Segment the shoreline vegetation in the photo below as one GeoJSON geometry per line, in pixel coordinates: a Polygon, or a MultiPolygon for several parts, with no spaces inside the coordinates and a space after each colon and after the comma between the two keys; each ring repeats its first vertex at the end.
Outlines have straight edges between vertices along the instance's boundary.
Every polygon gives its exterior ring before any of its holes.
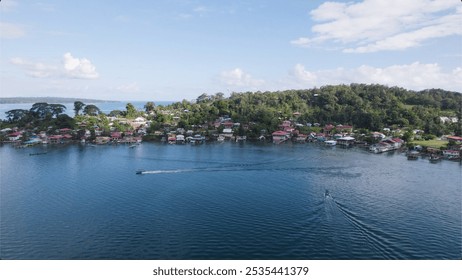
{"type": "MultiPolygon", "coordinates": [[[[126,110],[114,110],[105,115],[94,103],[98,100],[52,99],[57,103],[35,102],[29,110],[16,109],[6,112],[6,119],[0,120],[0,141],[20,147],[42,144],[55,144],[79,142],[93,145],[127,143],[131,145],[146,141],[159,141],[171,144],[199,144],[209,141],[225,142],[264,141],[279,144],[289,141],[298,143],[317,142],[332,146],[337,145],[346,147],[357,146],[367,147],[373,153],[407,149],[454,160],[460,160],[462,147],[461,127],[462,105],[462,93],[431,89],[417,92],[400,88],[380,85],[352,84],[328,86],[313,89],[270,92],[255,92],[233,93],[227,98],[222,92],[210,95],[204,93],[191,101],[184,100],[167,105],[157,105],[153,102],[146,102],[143,110],[137,110],[131,103],[127,103],[126,110]],[[74,117],[63,113],[67,108],[58,102],[74,100],[74,117]]],[[[31,99],[23,99],[30,103],[31,99]]]]}

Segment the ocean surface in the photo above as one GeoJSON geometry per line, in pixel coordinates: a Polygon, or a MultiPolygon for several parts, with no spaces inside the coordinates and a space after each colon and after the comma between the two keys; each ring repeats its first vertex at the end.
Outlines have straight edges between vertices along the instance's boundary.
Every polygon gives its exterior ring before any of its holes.
{"type": "Polygon", "coordinates": [[[79,144],[15,149],[8,145],[0,146],[0,259],[278,259],[321,259],[325,260],[360,259],[462,259],[462,254],[462,174],[462,166],[457,162],[442,161],[435,164],[423,158],[409,162],[403,154],[371,154],[356,148],[325,147],[314,144],[256,144],[216,143],[197,146],[144,143],[133,149],[126,146],[84,146],[79,144]],[[136,175],[138,169],[149,170],[150,174],[136,175]],[[30,153],[46,153],[34,156],[30,153]]]}

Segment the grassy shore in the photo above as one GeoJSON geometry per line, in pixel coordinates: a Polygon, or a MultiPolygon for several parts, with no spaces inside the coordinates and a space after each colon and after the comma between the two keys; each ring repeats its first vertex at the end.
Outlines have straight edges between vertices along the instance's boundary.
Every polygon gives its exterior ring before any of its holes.
{"type": "Polygon", "coordinates": [[[448,141],[444,140],[435,139],[431,140],[416,140],[412,141],[412,144],[427,147],[435,148],[439,149],[440,147],[445,146],[448,144],[448,141]]]}

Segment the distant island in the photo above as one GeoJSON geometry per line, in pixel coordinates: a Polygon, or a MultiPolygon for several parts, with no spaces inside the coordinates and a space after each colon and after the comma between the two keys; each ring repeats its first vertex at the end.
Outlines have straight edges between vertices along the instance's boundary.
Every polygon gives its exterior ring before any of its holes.
{"type": "Polygon", "coordinates": [[[118,102],[116,101],[92,99],[72,98],[54,97],[0,97],[0,104],[8,104],[31,103],[36,103],[40,102],[53,103],[72,103],[76,101],[79,101],[87,103],[93,103],[114,102],[118,102]]]}

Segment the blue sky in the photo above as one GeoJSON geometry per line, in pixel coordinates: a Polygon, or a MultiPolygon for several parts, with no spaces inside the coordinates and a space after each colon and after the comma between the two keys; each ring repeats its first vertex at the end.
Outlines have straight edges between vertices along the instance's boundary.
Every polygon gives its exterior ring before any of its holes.
{"type": "Polygon", "coordinates": [[[265,0],[239,0],[233,1],[187,0],[124,1],[1,0],[0,5],[0,88],[2,97],[27,96],[50,96],[149,101],[193,99],[203,93],[212,94],[223,92],[227,96],[232,92],[296,89],[319,87],[328,84],[377,83],[417,90],[432,88],[462,91],[462,3],[457,0],[374,0],[353,1],[265,0]]]}

